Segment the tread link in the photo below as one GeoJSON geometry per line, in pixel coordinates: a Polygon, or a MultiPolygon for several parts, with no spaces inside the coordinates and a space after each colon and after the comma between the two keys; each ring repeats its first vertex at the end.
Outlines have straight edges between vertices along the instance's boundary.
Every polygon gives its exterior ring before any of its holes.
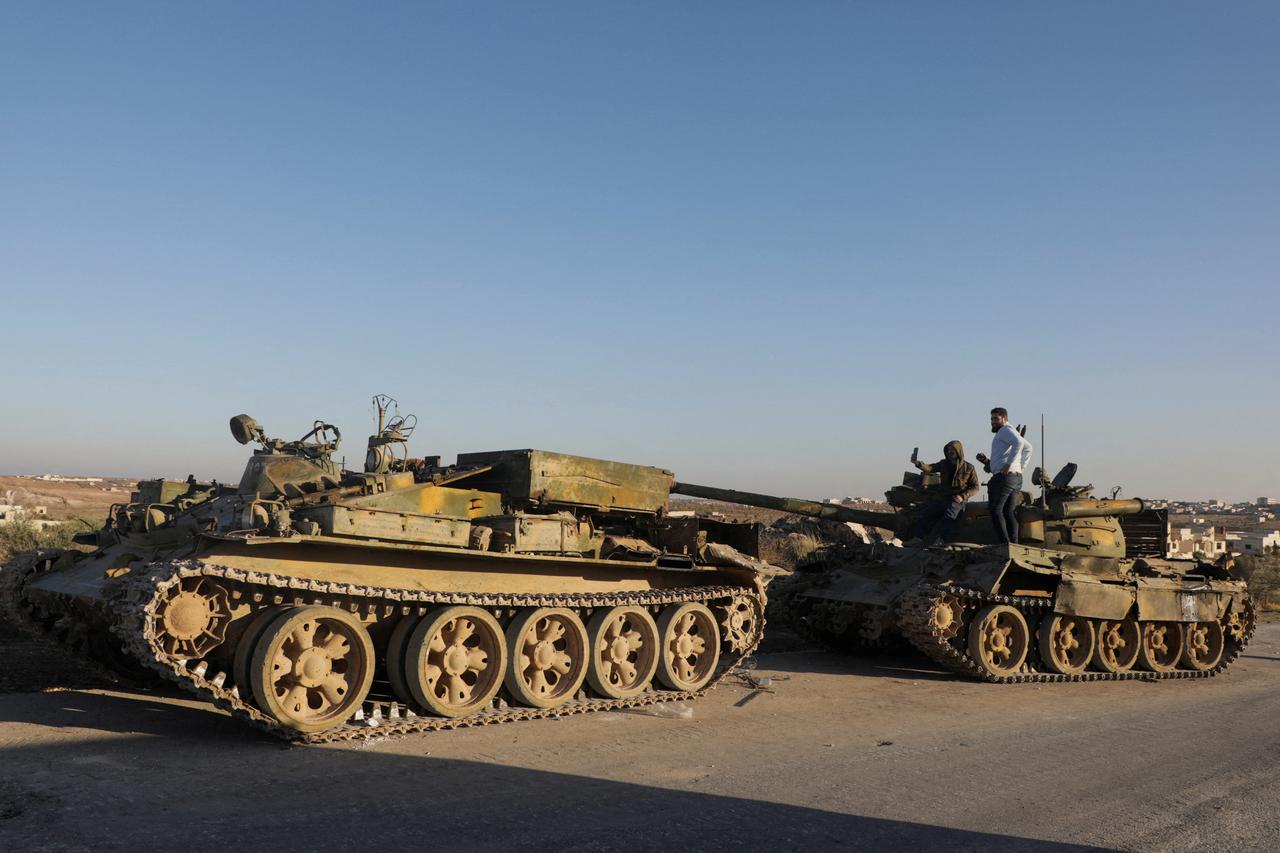
{"type": "Polygon", "coordinates": [[[750,588],[724,585],[617,593],[518,594],[436,593],[302,579],[233,569],[193,560],[155,563],[147,571],[127,578],[111,600],[117,621],[112,629],[130,654],[161,675],[260,730],[293,742],[317,743],[422,732],[636,707],[664,702],[694,699],[706,694],[756,648],[764,630],[762,594],[750,588]],[[228,684],[228,672],[214,671],[207,662],[173,657],[161,648],[156,612],[168,592],[186,579],[199,576],[217,578],[269,604],[328,605],[355,612],[381,612],[385,617],[440,605],[471,605],[489,608],[556,607],[581,608],[629,604],[645,606],[691,601],[709,602],[745,594],[756,599],[759,625],[746,648],[722,661],[712,681],[697,691],[652,690],[628,699],[593,698],[585,695],[550,709],[509,706],[500,698],[492,708],[457,719],[420,715],[398,701],[368,698],[348,722],[323,732],[305,733],[286,727],[245,700],[236,686],[228,684]]]}
{"type": "Polygon", "coordinates": [[[930,611],[940,596],[952,596],[967,604],[979,607],[994,604],[1010,605],[1022,612],[1034,637],[1034,621],[1052,609],[1052,600],[1041,597],[999,595],[958,587],[927,584],[919,587],[905,595],[900,604],[898,623],[903,635],[917,649],[948,670],[990,683],[1003,684],[1047,683],[1206,678],[1215,676],[1230,666],[1248,644],[1256,624],[1251,616],[1247,621],[1245,635],[1239,640],[1229,640],[1222,659],[1214,668],[1203,671],[1177,669],[1166,673],[1135,669],[1119,673],[1089,671],[1073,675],[1037,671],[1032,668],[1032,655],[1029,651],[1021,672],[1005,676],[992,674],[979,665],[966,650],[958,648],[934,630],[930,618],[930,611]]]}

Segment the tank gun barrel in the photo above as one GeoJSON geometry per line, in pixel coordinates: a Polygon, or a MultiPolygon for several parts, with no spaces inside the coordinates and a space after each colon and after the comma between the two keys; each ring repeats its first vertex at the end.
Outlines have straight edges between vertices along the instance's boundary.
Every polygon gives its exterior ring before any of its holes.
{"type": "Polygon", "coordinates": [[[1139,499],[1122,500],[1112,499],[1077,499],[1064,501],[1051,507],[1051,517],[1059,519],[1068,519],[1098,517],[1114,517],[1135,515],[1143,512],[1146,507],[1143,501],[1139,499]]]}
{"type": "Polygon", "coordinates": [[[897,513],[855,509],[839,505],[793,498],[782,497],[676,482],[671,489],[673,493],[713,500],[777,510],[800,515],[839,522],[851,522],[895,531],[898,519],[897,513]]]}

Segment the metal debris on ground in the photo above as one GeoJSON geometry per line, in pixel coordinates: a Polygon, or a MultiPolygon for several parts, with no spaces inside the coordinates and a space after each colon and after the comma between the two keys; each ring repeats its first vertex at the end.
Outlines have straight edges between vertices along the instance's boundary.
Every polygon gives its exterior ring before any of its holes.
{"type": "Polygon", "coordinates": [[[669,719],[692,719],[694,715],[694,709],[689,704],[682,702],[666,702],[621,709],[621,712],[625,713],[669,719]]]}

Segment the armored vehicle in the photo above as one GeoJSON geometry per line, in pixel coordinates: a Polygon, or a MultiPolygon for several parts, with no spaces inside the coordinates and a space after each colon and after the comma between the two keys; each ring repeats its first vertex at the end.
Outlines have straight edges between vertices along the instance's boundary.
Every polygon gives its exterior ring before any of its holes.
{"type": "Polygon", "coordinates": [[[73,642],[88,655],[127,671],[141,667],[164,676],[248,722],[287,738],[311,741],[444,728],[633,706],[701,695],[757,645],[764,626],[765,584],[776,570],[757,559],[760,526],[668,515],[670,471],[532,449],[460,454],[453,465],[407,455],[407,442],[417,420],[393,413],[394,400],[379,396],[377,433],[370,437],[363,471],[346,471],[334,460],[341,433],[321,420],[297,442],[268,438],[260,425],[244,414],[231,419],[231,432],[241,444],[258,443],[237,485],[165,480],[143,481],[128,503],[114,507],[102,528],[77,538],[93,552],[43,550],[22,555],[0,574],[8,616],[29,629],[73,642]]]}
{"type": "MultiPolygon", "coordinates": [[[[1042,489],[1038,499],[1023,491],[1018,512],[1020,544],[996,544],[987,505],[969,502],[952,536],[964,544],[930,546],[898,543],[898,539],[824,547],[773,587],[771,607],[803,632],[840,650],[878,644],[891,637],[904,638],[944,667],[972,677],[997,683],[1212,676],[1225,669],[1248,643],[1254,627],[1253,607],[1245,583],[1228,561],[1164,560],[1168,513],[1146,507],[1142,500],[1092,499],[1092,485],[1071,486],[1077,467],[1073,462],[1050,480],[1037,468],[1031,480],[1042,489]]],[[[673,487],[677,493],[875,527],[907,539],[923,507],[938,495],[937,475],[908,473],[901,484],[885,494],[893,511],[884,512],[679,483],[673,487]]]]}

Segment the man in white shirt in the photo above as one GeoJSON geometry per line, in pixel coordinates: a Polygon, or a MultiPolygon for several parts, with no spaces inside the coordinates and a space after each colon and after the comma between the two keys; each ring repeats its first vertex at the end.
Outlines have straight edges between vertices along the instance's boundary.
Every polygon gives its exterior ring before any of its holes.
{"type": "Polygon", "coordinates": [[[1009,424],[1007,410],[1001,407],[991,409],[991,429],[994,434],[990,459],[985,467],[993,474],[988,483],[989,507],[997,542],[1018,543],[1018,524],[1015,511],[1023,479],[1023,471],[1032,454],[1032,445],[1009,424]]]}

